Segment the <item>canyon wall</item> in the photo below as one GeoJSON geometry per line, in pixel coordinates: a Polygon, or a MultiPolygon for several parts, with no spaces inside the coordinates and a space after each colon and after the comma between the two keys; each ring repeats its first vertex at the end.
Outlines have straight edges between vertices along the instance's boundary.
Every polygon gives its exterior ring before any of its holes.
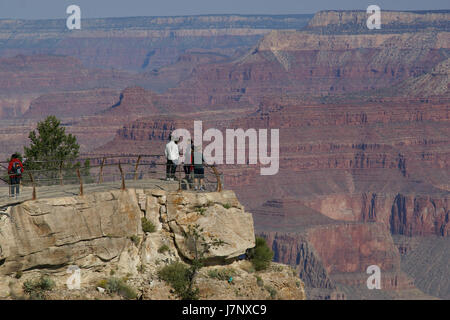
{"type": "Polygon", "coordinates": [[[448,19],[449,10],[414,11],[406,12],[385,10],[381,6],[381,29],[371,30],[367,28],[366,23],[368,19],[372,14],[365,11],[334,11],[330,10],[318,12],[309,22],[305,29],[310,31],[324,33],[370,33],[374,31],[378,33],[391,32],[399,32],[415,31],[419,29],[431,28],[439,30],[445,30],[450,27],[448,19]]]}

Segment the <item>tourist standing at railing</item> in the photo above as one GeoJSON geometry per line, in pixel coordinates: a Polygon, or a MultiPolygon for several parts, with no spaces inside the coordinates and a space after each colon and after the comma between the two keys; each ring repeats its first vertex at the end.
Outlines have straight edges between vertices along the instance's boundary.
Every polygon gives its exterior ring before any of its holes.
{"type": "Polygon", "coordinates": [[[194,186],[195,190],[205,191],[204,176],[204,159],[201,146],[195,146],[194,149],[193,160],[194,158],[194,186]]]}
{"type": "Polygon", "coordinates": [[[23,165],[19,158],[17,154],[13,154],[9,163],[8,167],[8,171],[10,182],[10,197],[19,196],[20,188],[20,181],[24,170],[23,165]]]}
{"type": "Polygon", "coordinates": [[[166,180],[169,181],[173,181],[175,177],[175,174],[176,170],[179,160],[179,154],[178,141],[179,141],[178,137],[171,135],[170,139],[171,141],[170,142],[166,144],[165,152],[166,160],[167,158],[166,173],[166,180]]]}
{"type": "Polygon", "coordinates": [[[193,142],[194,141],[188,140],[188,144],[186,148],[186,153],[184,157],[184,166],[185,178],[188,182],[191,181],[191,173],[193,170],[193,160],[194,146],[193,142]]]}

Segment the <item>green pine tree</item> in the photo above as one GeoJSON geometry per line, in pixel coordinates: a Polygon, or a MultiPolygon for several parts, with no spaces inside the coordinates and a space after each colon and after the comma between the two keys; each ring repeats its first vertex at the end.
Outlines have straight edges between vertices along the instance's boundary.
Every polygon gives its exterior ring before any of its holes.
{"type": "Polygon", "coordinates": [[[26,160],[24,164],[26,169],[34,172],[35,176],[46,184],[56,184],[61,174],[66,178],[73,179],[76,175],[75,169],[80,167],[80,162],[74,163],[79,154],[80,147],[75,136],[71,134],[66,134],[65,128],[61,126],[61,122],[54,116],[48,116],[45,120],[37,123],[37,129],[30,132],[28,136],[31,142],[29,147],[24,147],[24,152],[26,160]]]}

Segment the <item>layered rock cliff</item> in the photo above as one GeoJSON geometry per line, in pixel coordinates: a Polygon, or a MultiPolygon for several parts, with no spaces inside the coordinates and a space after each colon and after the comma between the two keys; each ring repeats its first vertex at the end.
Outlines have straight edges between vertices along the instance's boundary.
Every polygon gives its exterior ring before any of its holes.
{"type": "MultiPolygon", "coordinates": [[[[415,31],[418,29],[432,28],[438,30],[447,30],[450,26],[448,19],[449,11],[445,10],[415,11],[406,12],[385,10],[381,6],[381,29],[375,31],[376,33],[393,32],[399,32],[415,31]]],[[[367,28],[366,23],[369,17],[373,13],[368,13],[365,11],[358,11],[322,11],[315,14],[308,24],[305,29],[322,33],[354,33],[356,32],[369,33],[374,31],[367,28]]]]}
{"type": "Polygon", "coordinates": [[[11,56],[19,54],[32,54],[36,53],[69,55],[77,57],[88,67],[116,68],[137,71],[145,69],[152,70],[176,62],[178,58],[186,49],[195,48],[211,49],[216,48],[226,53],[244,48],[248,48],[269,31],[273,29],[298,29],[306,25],[312,15],[263,16],[253,15],[211,15],[207,16],[147,17],[92,19],[83,19],[82,29],[74,32],[67,32],[65,20],[0,20],[0,56],[11,56]],[[215,44],[219,41],[220,45],[215,44]]]}
{"type": "MultiPolygon", "coordinates": [[[[45,274],[55,279],[57,286],[50,298],[80,298],[80,293],[86,298],[110,298],[95,291],[97,282],[112,275],[127,276],[128,282],[138,289],[141,299],[166,299],[172,297],[168,285],[158,279],[156,272],[163,266],[175,261],[188,261],[193,258],[196,251],[189,236],[192,227],[197,226],[202,232],[202,244],[214,239],[222,240],[224,244],[206,251],[205,260],[208,266],[197,277],[201,298],[233,299],[239,296],[263,299],[269,297],[270,292],[260,289],[247,261],[236,260],[255,244],[252,215],[244,210],[233,192],[209,193],[169,192],[158,190],[129,189],[125,191],[100,192],[78,197],[53,198],[26,202],[3,208],[0,219],[0,297],[16,297],[22,294],[20,284],[40,274],[45,274]],[[67,275],[66,271],[69,266],[76,266],[81,274],[81,290],[70,291],[66,286],[67,275]],[[210,277],[208,270],[233,269],[234,278],[232,287],[210,277]],[[152,223],[155,229],[150,231],[142,227],[142,218],[152,223]]],[[[274,265],[261,275],[268,285],[278,289],[278,299],[301,299],[305,298],[301,283],[297,281],[288,267],[274,265]]]]}

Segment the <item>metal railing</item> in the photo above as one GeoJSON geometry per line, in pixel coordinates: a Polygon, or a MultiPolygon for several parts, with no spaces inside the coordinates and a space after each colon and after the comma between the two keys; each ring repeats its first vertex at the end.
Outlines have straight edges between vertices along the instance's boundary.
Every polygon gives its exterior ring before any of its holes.
{"type": "MultiPolygon", "coordinates": [[[[91,157],[81,157],[73,161],[63,161],[56,159],[49,159],[45,161],[24,161],[24,171],[21,177],[21,186],[32,186],[32,200],[36,200],[38,195],[39,188],[45,186],[53,186],[58,185],[62,186],[79,184],[79,196],[85,193],[85,185],[113,183],[118,180],[121,182],[120,189],[125,190],[128,181],[139,182],[139,180],[153,179],[166,180],[166,168],[165,157],[161,155],[103,155],[91,157]],[[82,165],[86,160],[89,160],[89,166],[82,165]]],[[[212,166],[204,164],[205,171],[203,181],[204,191],[222,191],[223,187],[223,174],[219,172],[216,166],[212,166]]],[[[180,164],[176,167],[174,183],[178,181],[178,190],[193,190],[198,191],[194,187],[196,175],[192,172],[187,176],[184,171],[184,164],[180,164]]],[[[9,191],[9,197],[11,194],[11,187],[9,177],[15,174],[8,174],[8,162],[0,162],[0,183],[8,185],[9,191]]]]}

